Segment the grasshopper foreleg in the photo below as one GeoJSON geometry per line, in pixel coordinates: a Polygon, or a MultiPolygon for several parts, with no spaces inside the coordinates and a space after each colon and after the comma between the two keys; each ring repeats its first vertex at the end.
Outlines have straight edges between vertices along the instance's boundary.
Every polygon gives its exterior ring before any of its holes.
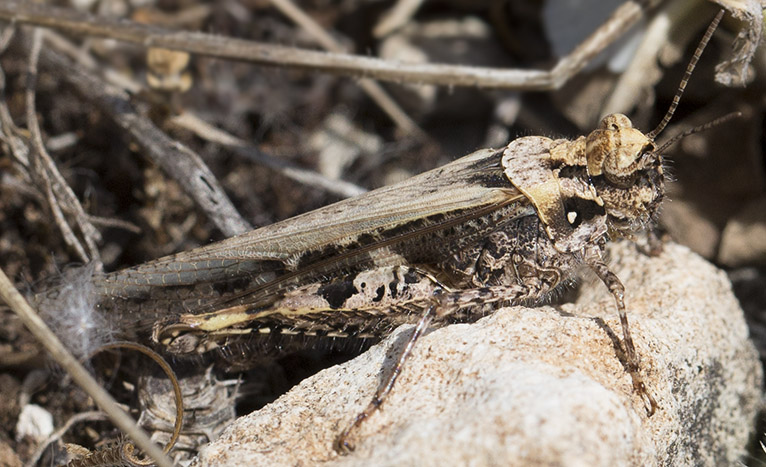
{"type": "Polygon", "coordinates": [[[612,296],[614,297],[623,333],[623,342],[625,349],[626,367],[632,379],[634,389],[639,393],[644,401],[648,415],[652,416],[659,406],[646,386],[640,373],[640,359],[637,352],[631,335],[624,298],[625,290],[624,286],[620,280],[597,255],[592,254],[587,257],[586,262],[599,278],[606,286],[612,296]]]}

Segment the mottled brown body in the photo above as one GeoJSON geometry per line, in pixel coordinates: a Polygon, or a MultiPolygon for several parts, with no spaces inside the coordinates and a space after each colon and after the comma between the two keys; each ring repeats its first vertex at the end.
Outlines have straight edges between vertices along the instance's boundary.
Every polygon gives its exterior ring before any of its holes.
{"type": "MultiPolygon", "coordinates": [[[[519,303],[539,300],[573,275],[581,264],[598,259],[613,221],[600,194],[612,188],[602,176],[588,177],[585,137],[574,141],[529,137],[517,139],[501,150],[483,150],[393,187],[387,187],[244,235],[95,279],[102,296],[98,306],[126,323],[126,333],[139,336],[153,330],[153,337],[176,353],[207,351],[248,334],[274,332],[335,337],[349,336],[382,337],[398,324],[416,322],[426,307],[437,302],[443,305],[435,320],[448,322],[452,315],[470,313],[466,308],[484,309],[483,304],[498,302],[519,303]],[[395,203],[396,210],[385,209],[395,203]]],[[[655,183],[652,201],[658,202],[662,194],[661,178],[650,177],[655,183]]],[[[625,128],[616,128],[606,134],[625,132],[625,128]]]]}
{"type": "MultiPolygon", "coordinates": [[[[609,115],[593,133],[573,141],[532,136],[516,139],[503,148],[480,150],[451,163],[397,184],[223,241],[94,278],[95,306],[118,324],[122,337],[152,343],[176,355],[197,354],[217,349],[226,357],[238,343],[258,341],[251,349],[263,348],[269,354],[268,344],[276,336],[295,335],[313,339],[380,338],[402,323],[418,324],[392,375],[369,406],[339,438],[338,449],[346,449],[349,432],[377,408],[390,390],[415,342],[425,328],[480,317],[501,303],[517,304],[538,303],[586,266],[594,271],[614,296],[622,327],[626,366],[637,391],[645,398],[650,414],[657,406],[643,385],[638,358],[629,329],[623,285],[602,260],[604,246],[612,236],[628,236],[647,227],[665,195],[662,162],[652,139],[633,128],[625,115],[609,115]]],[[[258,355],[236,355],[236,366],[258,361],[258,355]]]]}
{"type": "Polygon", "coordinates": [[[151,343],[175,355],[194,355],[215,350],[230,364],[240,368],[281,351],[297,350],[296,345],[281,346],[279,336],[298,336],[297,345],[349,338],[380,339],[405,322],[419,324],[390,382],[353,426],[374,411],[392,385],[415,340],[426,327],[476,319],[502,304],[538,303],[586,266],[594,271],[614,296],[622,327],[626,366],[637,391],[645,397],[650,414],[657,406],[642,383],[639,361],[628,324],[623,285],[601,258],[604,246],[614,236],[628,236],[647,227],[665,195],[661,158],[650,138],[633,128],[624,115],[609,115],[592,134],[573,141],[532,136],[516,139],[503,148],[481,150],[401,183],[349,199],[246,234],[113,273],[96,276],[93,280],[96,308],[118,326],[119,338],[151,343]]]}
{"type": "Polygon", "coordinates": [[[630,126],[630,121],[622,115],[611,115],[591,134],[573,141],[534,137],[519,138],[500,150],[482,150],[401,183],[224,241],[96,278],[99,308],[123,323],[125,337],[152,340],[174,354],[194,354],[273,334],[303,335],[319,338],[381,338],[399,324],[420,322],[426,315],[433,326],[480,316],[496,303],[538,303],[585,265],[593,268],[615,296],[622,323],[627,359],[637,388],[641,388],[637,358],[631,338],[620,283],[600,257],[609,235],[630,234],[645,227],[658,207],[664,192],[660,155],[653,154],[654,142],[630,126]]]}

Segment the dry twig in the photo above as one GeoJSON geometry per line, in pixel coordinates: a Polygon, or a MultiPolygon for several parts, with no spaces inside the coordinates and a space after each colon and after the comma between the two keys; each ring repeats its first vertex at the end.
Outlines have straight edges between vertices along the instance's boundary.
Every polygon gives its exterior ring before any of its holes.
{"type": "Polygon", "coordinates": [[[410,20],[420,7],[424,0],[399,0],[391,9],[387,11],[375,27],[373,31],[373,35],[378,38],[387,36],[387,35],[400,28],[410,20]]]}
{"type": "Polygon", "coordinates": [[[77,423],[85,421],[100,421],[109,419],[104,412],[98,411],[80,412],[72,416],[57,430],[53,433],[43,442],[38,446],[26,465],[37,465],[38,461],[49,445],[59,440],[77,423]]]}
{"type": "Polygon", "coordinates": [[[27,123],[31,136],[31,153],[30,164],[32,177],[36,182],[40,190],[45,194],[48,204],[66,243],[73,248],[83,262],[95,261],[100,262],[100,256],[96,242],[101,241],[101,235],[90,221],[75,194],[66,182],[48,153],[42,141],[42,136],[35,110],[35,90],[36,86],[39,56],[42,44],[42,30],[36,29],[33,34],[32,46],[30,50],[27,88],[26,93],[26,109],[27,123]],[[71,215],[74,223],[80,230],[85,247],[65,218],[65,212],[71,215]]]}
{"type": "MultiPolygon", "coordinates": [[[[682,49],[692,37],[686,37],[681,41],[670,41],[671,33],[677,34],[685,32],[687,35],[701,27],[707,22],[707,18],[699,13],[699,3],[687,0],[672,3],[656,15],[649,23],[645,30],[640,43],[628,67],[620,76],[611,94],[601,110],[602,115],[619,112],[623,113],[637,105],[639,101],[660,80],[662,73],[659,67],[659,56],[661,52],[675,42],[675,47],[682,49]],[[683,23],[689,26],[679,31],[674,30],[674,25],[683,23]]],[[[679,52],[677,60],[683,58],[679,52]]]]}
{"type": "Polygon", "coordinates": [[[131,105],[129,95],[124,91],[73,65],[60,55],[47,49],[42,57],[58,70],[59,76],[63,76],[79,90],[85,98],[93,101],[136,141],[146,154],[155,162],[172,178],[178,181],[186,192],[226,236],[231,236],[251,230],[250,224],[240,216],[213,174],[198,155],[186,146],[170,138],[147,118],[139,114],[131,105]]]}
{"type": "MultiPolygon", "coordinates": [[[[425,133],[419,127],[389,95],[380,84],[368,78],[359,79],[358,84],[377,105],[395,122],[398,127],[408,133],[424,137],[425,133]]],[[[328,33],[315,21],[290,0],[271,0],[272,4],[293,21],[300,26],[319,42],[322,47],[331,52],[338,53],[345,52],[344,47],[328,33]]]]}
{"type": "MultiPolygon", "coordinates": [[[[288,178],[315,189],[324,190],[329,193],[343,198],[355,196],[368,191],[363,188],[347,181],[330,179],[315,171],[300,167],[288,161],[274,157],[242,139],[228,133],[221,129],[212,126],[187,110],[176,116],[170,118],[167,122],[190,131],[206,141],[224,146],[250,161],[270,169],[288,178]]],[[[88,70],[96,72],[98,66],[95,60],[88,54],[55,32],[49,31],[45,36],[46,41],[50,42],[52,46],[88,70]]],[[[118,87],[129,93],[139,93],[143,88],[141,84],[111,69],[101,67],[100,72],[107,83],[118,87]]],[[[3,116],[2,100],[0,101],[0,120],[3,116]]],[[[97,224],[106,222],[100,219],[92,221],[97,224]]],[[[132,226],[117,226],[133,230],[132,226]]]]}
{"type": "Polygon", "coordinates": [[[10,1],[0,4],[0,19],[38,25],[66,31],[76,34],[105,37],[137,44],[146,47],[159,47],[236,60],[248,61],[265,65],[304,68],[357,77],[363,77],[386,81],[449,86],[470,86],[527,90],[547,90],[558,89],[581,70],[600,52],[630,29],[640,18],[644,11],[657,5],[661,0],[647,0],[642,2],[628,1],[615,10],[608,20],[550,70],[527,70],[433,64],[417,64],[394,62],[357,55],[321,52],[188,31],[174,31],[123,20],[119,21],[39,4],[10,1]]]}
{"type": "Polygon", "coordinates": [[[0,296],[11,309],[17,314],[24,324],[58,364],[62,366],[73,379],[111,419],[113,423],[129,437],[160,466],[171,467],[172,463],[163,453],[135,423],[132,418],[121,409],[114,400],[73,356],[12,284],[4,272],[0,268],[0,296]]]}
{"type": "Polygon", "coordinates": [[[184,112],[169,119],[169,123],[188,130],[206,141],[224,146],[242,157],[271,169],[286,177],[310,187],[322,189],[329,193],[345,198],[360,195],[368,190],[347,181],[331,179],[317,172],[299,167],[289,162],[275,158],[263,152],[255,146],[242,139],[228,133],[221,129],[212,126],[195,115],[189,112],[184,112]]]}

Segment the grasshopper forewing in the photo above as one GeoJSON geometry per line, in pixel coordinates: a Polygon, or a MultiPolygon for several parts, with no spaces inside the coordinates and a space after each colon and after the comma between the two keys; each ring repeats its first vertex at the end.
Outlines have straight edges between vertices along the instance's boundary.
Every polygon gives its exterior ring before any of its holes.
{"type": "MultiPolygon", "coordinates": [[[[500,217],[497,211],[509,212],[510,216],[533,215],[534,211],[517,189],[507,183],[501,164],[502,150],[482,150],[440,168],[412,178],[400,184],[384,188],[350,199],[235,237],[96,278],[98,289],[103,298],[98,305],[105,311],[113,311],[133,332],[145,326],[156,327],[156,322],[200,315],[196,328],[206,319],[212,321],[237,309],[253,310],[270,306],[286,292],[299,286],[321,281],[329,282],[357,272],[386,267],[434,263],[449,257],[457,249],[471,243],[495,230],[497,226],[486,223],[470,232],[459,231],[460,226],[475,219],[500,217]],[[441,237],[451,244],[429,241],[429,233],[441,237]]],[[[209,324],[204,331],[210,331],[219,324],[209,324]]]]}

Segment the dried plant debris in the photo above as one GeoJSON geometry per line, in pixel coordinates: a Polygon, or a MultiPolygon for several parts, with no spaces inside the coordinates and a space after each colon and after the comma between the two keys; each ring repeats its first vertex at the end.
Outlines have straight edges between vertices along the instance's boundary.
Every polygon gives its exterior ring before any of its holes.
{"type": "MultiPolygon", "coordinates": [[[[66,0],[46,3],[0,2],[0,253],[0,266],[28,296],[51,289],[39,313],[80,359],[115,339],[113,325],[93,310],[91,274],[118,270],[279,221],[437,167],[482,147],[501,147],[518,137],[533,135],[572,139],[593,130],[605,113],[622,112],[641,130],[655,127],[672,100],[700,34],[720,6],[728,13],[700,61],[673,120],[658,142],[736,111],[742,118],[686,137],[667,150],[664,170],[674,179],[657,220],[664,238],[678,241],[730,273],[761,355],[766,355],[766,308],[761,291],[766,289],[766,167],[764,121],[766,106],[763,1],[547,2],[532,6],[520,0],[426,2],[405,0],[328,2],[316,0],[228,2],[133,0],[66,0]]],[[[15,315],[0,304],[0,465],[18,465],[37,459],[40,466],[67,460],[67,445],[82,445],[90,452],[109,446],[122,449],[125,440],[68,377],[49,365],[40,346],[15,315]]],[[[284,336],[225,348],[225,355],[169,358],[179,373],[188,415],[172,460],[187,463],[236,416],[258,409],[313,373],[358,354],[369,341],[318,343],[301,353],[287,352],[306,347],[306,341],[284,336]]],[[[98,357],[89,368],[161,445],[168,440],[174,408],[166,380],[129,352],[117,358],[98,357]]]]}
{"type": "MultiPolygon", "coordinates": [[[[173,458],[175,462],[191,459],[201,447],[218,437],[225,427],[236,418],[235,403],[240,382],[238,380],[218,381],[211,366],[203,372],[181,377],[179,381],[184,402],[184,423],[181,429],[181,434],[175,445],[173,458]]],[[[169,443],[173,434],[176,415],[176,409],[171,385],[166,377],[144,376],[139,381],[138,396],[141,415],[138,424],[152,434],[152,439],[163,447],[169,443]]]]}
{"type": "Polygon", "coordinates": [[[734,18],[744,23],[735,39],[733,56],[716,66],[716,81],[727,86],[743,86],[752,81],[755,75],[751,63],[755,57],[757,49],[761,42],[765,26],[763,12],[766,7],[766,2],[755,0],[714,0],[732,14],[734,18]]]}

